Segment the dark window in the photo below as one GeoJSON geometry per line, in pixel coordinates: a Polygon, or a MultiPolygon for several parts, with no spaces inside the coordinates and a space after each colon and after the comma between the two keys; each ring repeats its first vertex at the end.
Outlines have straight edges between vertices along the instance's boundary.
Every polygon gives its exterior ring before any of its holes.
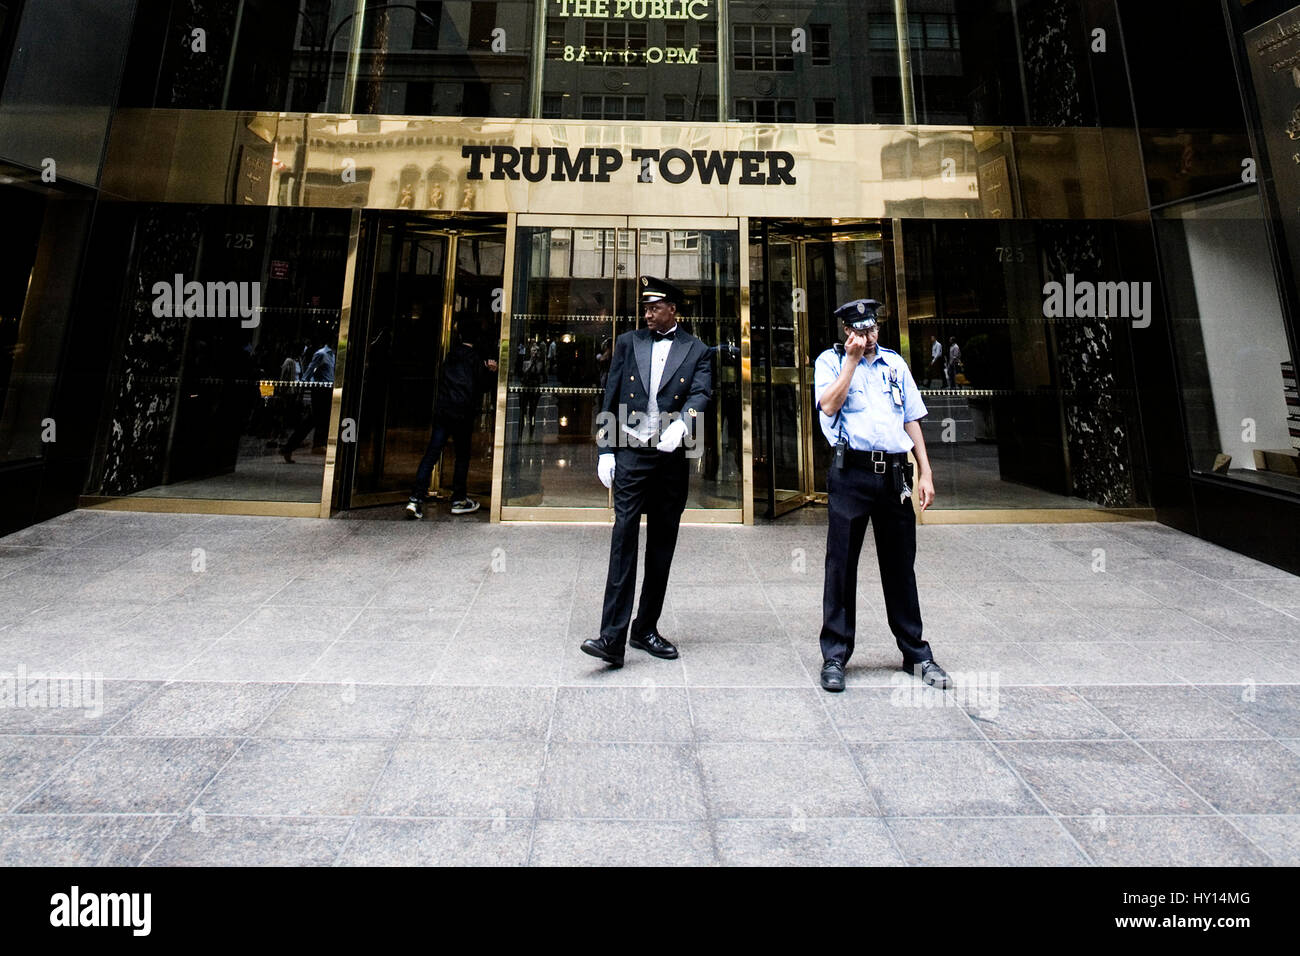
{"type": "Polygon", "coordinates": [[[300,21],[300,45],[307,48],[319,48],[324,46],[330,27],[330,12],[332,0],[307,0],[300,21]]]}
{"type": "Polygon", "coordinates": [[[788,30],[778,34],[778,27],[763,25],[736,25],[733,29],[733,50],[734,68],[738,71],[793,72],[793,53],[788,30]]]}
{"type": "MultiPolygon", "coordinates": [[[[913,49],[960,50],[960,43],[957,20],[955,16],[943,13],[926,13],[909,15],[909,39],[913,49]]],[[[897,37],[894,17],[887,15],[872,16],[869,26],[869,45],[872,50],[881,51],[897,49],[897,37]]]]}
{"type": "Polygon", "coordinates": [[[901,83],[899,76],[877,76],[872,79],[874,114],[870,121],[874,123],[894,124],[903,122],[903,103],[901,83]]]}
{"type": "Polygon", "coordinates": [[[666,32],[665,45],[672,48],[684,48],[686,44],[685,35],[685,25],[680,23],[669,23],[666,27],[666,32]]]}
{"type": "Polygon", "coordinates": [[[427,116],[433,114],[433,82],[407,82],[406,87],[405,114],[411,116],[427,116]]]}
{"type": "Polygon", "coordinates": [[[736,119],[740,122],[775,123],[791,123],[796,121],[796,108],[794,99],[736,99],[736,119]]]}
{"type": "Polygon", "coordinates": [[[830,29],[829,25],[812,25],[810,28],[812,61],[813,65],[830,65],[832,53],[831,48],[830,29]]]}
{"type": "Polygon", "coordinates": [[[589,62],[625,65],[644,65],[644,52],[647,46],[647,29],[645,23],[606,20],[602,21],[588,20],[585,25],[585,36],[586,55],[589,62]]]}
{"type": "Polygon", "coordinates": [[[645,98],[640,96],[584,96],[582,100],[582,119],[621,120],[641,120],[645,118],[645,98]]]}
{"type": "Polygon", "coordinates": [[[700,32],[699,47],[699,59],[701,63],[713,63],[718,61],[718,49],[716,25],[711,23],[702,23],[699,28],[700,32]]]}
{"type": "Polygon", "coordinates": [[[546,49],[546,59],[562,59],[564,55],[566,29],[566,20],[558,18],[552,18],[547,20],[546,49]]]}
{"type": "Polygon", "coordinates": [[[461,116],[482,117],[489,115],[490,107],[490,84],[479,82],[466,82],[464,88],[461,116]]]}
{"type": "Polygon", "coordinates": [[[710,123],[717,122],[719,118],[718,101],[716,97],[702,97],[698,104],[698,119],[702,122],[710,123]]]}
{"type": "Polygon", "coordinates": [[[869,25],[869,46],[872,51],[891,51],[897,49],[897,34],[894,19],[883,15],[872,16],[869,25]]]}
{"type": "Polygon", "coordinates": [[[476,0],[471,5],[471,13],[468,43],[468,49],[489,49],[492,41],[492,31],[496,28],[497,14],[497,3],[476,0]]]}
{"type": "Polygon", "coordinates": [[[542,119],[561,119],[563,114],[563,104],[564,98],[562,94],[543,94],[542,105],[542,119]]]}
{"type": "Polygon", "coordinates": [[[814,117],[816,123],[824,125],[834,124],[836,122],[835,115],[835,101],[832,99],[816,99],[814,102],[814,117]]]}
{"type": "Polygon", "coordinates": [[[665,96],[664,120],[669,121],[682,121],[686,119],[686,104],[684,96],[671,94],[665,96]]]}
{"type": "Polygon", "coordinates": [[[414,15],[415,20],[412,43],[412,49],[427,50],[437,49],[438,44],[442,7],[441,2],[431,2],[431,0],[417,0],[415,5],[418,11],[414,15]]]}

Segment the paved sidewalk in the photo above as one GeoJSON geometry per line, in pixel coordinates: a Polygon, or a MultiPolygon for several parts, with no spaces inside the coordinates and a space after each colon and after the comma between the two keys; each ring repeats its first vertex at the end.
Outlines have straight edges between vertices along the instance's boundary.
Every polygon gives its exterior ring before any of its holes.
{"type": "Polygon", "coordinates": [[[633,650],[617,672],[577,651],[597,630],[609,531],[599,526],[493,526],[475,518],[414,523],[75,512],[0,540],[0,864],[553,864],[557,863],[1124,864],[1300,864],[1300,579],[1152,523],[920,527],[918,569],[927,639],[960,686],[945,696],[898,672],[870,544],[863,555],[859,643],[842,696],[817,687],[824,512],[808,510],[764,527],[684,527],[661,629],[682,648],[679,661],[663,662],[633,650]],[[49,673],[92,675],[86,682],[40,680],[49,673]]]}

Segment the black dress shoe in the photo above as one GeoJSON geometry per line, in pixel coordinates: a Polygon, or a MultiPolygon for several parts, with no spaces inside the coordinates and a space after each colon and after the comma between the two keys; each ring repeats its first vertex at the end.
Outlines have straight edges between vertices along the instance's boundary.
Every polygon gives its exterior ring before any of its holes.
{"type": "Polygon", "coordinates": [[[665,659],[675,659],[679,656],[677,648],[654,629],[642,637],[638,638],[632,638],[629,642],[631,647],[645,651],[658,658],[665,659]]]}
{"type": "Polygon", "coordinates": [[[845,679],[844,668],[841,662],[833,660],[825,660],[821,672],[821,684],[824,689],[831,692],[842,692],[845,688],[845,679]]]}
{"type": "Polygon", "coordinates": [[[580,646],[581,651],[589,655],[601,659],[614,668],[621,668],[624,663],[624,657],[623,648],[603,638],[585,640],[580,646]]]}
{"type": "Polygon", "coordinates": [[[946,690],[953,687],[953,681],[938,663],[932,659],[921,662],[913,667],[911,671],[914,675],[919,676],[924,683],[941,690],[946,690]]]}

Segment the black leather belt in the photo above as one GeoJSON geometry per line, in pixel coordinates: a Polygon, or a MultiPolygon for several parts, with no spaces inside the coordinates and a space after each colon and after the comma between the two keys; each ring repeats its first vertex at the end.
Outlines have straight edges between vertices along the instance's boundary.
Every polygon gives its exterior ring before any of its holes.
{"type": "Polygon", "coordinates": [[[845,465],[852,467],[865,469],[878,474],[885,474],[889,466],[895,463],[906,464],[909,453],[889,453],[877,451],[863,451],[845,448],[845,465]]]}

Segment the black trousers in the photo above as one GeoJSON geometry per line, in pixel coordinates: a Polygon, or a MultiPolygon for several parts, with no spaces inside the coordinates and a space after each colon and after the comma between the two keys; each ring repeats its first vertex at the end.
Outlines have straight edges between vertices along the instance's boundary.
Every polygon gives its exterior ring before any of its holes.
{"type": "Polygon", "coordinates": [[[613,488],[615,514],[600,634],[602,638],[623,645],[627,637],[636,581],[640,515],[647,515],[646,566],[636,620],[631,624],[634,634],[640,636],[656,628],[662,610],[681,517],[686,502],[690,470],[683,448],[668,454],[653,449],[621,448],[616,451],[616,464],[613,488]]]}
{"type": "Polygon", "coordinates": [[[873,528],[888,622],[908,669],[933,657],[930,646],[922,639],[922,626],[914,570],[916,543],[915,517],[910,499],[900,502],[899,493],[892,490],[889,474],[877,475],[868,468],[850,466],[829,469],[827,481],[829,505],[822,626],[820,641],[824,661],[835,659],[846,665],[854,650],[856,630],[856,594],[859,559],[869,521],[873,528]]]}
{"type": "Polygon", "coordinates": [[[332,400],[332,387],[324,387],[319,385],[311,388],[309,393],[311,406],[310,411],[303,416],[298,426],[286,442],[284,447],[291,454],[303,441],[309,432],[313,432],[313,449],[326,447],[332,400]]]}
{"type": "Polygon", "coordinates": [[[471,454],[474,418],[468,415],[463,418],[440,417],[436,416],[430,441],[418,468],[410,498],[423,501],[427,495],[433,470],[439,459],[449,438],[455,443],[455,461],[453,481],[453,501],[467,498],[467,483],[471,454]]]}

